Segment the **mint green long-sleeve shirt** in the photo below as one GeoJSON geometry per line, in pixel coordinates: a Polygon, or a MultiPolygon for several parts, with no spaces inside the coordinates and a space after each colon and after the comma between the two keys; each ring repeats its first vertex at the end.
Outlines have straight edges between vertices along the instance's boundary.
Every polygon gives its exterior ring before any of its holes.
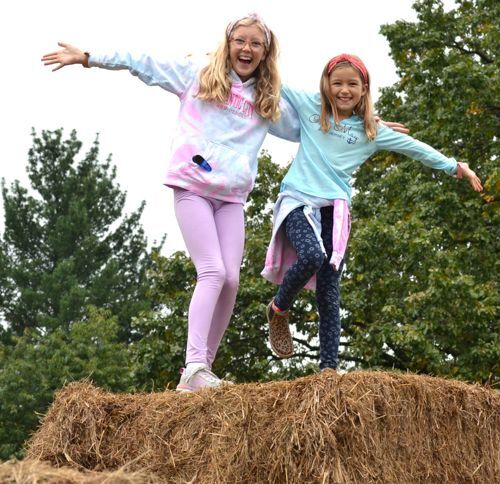
{"type": "Polygon", "coordinates": [[[448,175],[455,175],[457,168],[456,160],[445,156],[430,146],[407,135],[399,133],[381,124],[379,124],[375,141],[369,141],[365,133],[363,120],[356,115],[342,121],[337,125],[331,120],[332,127],[328,133],[321,131],[319,122],[321,109],[319,93],[310,93],[283,86],[282,95],[295,109],[298,114],[300,122],[300,145],[295,158],[287,174],[282,181],[281,191],[292,190],[330,200],[343,199],[350,203],[351,197],[351,184],[354,171],[377,151],[385,150],[400,153],[417,160],[429,167],[445,171],[448,175]]]}

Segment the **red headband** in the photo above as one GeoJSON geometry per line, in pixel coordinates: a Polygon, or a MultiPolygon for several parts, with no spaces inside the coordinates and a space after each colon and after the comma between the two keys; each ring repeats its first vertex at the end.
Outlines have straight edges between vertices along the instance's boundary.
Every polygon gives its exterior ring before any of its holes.
{"type": "Polygon", "coordinates": [[[363,62],[358,58],[348,54],[341,54],[335,57],[334,57],[329,61],[327,73],[330,74],[337,64],[341,62],[348,62],[352,64],[356,68],[359,70],[365,83],[368,84],[369,82],[368,72],[363,62]]]}

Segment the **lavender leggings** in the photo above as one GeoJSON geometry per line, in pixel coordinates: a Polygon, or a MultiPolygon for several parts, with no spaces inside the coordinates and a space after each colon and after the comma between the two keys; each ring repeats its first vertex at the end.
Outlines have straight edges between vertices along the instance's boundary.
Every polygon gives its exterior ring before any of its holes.
{"type": "Polygon", "coordinates": [[[188,318],[188,336],[186,354],[186,363],[205,363],[211,368],[224,333],[229,323],[233,310],[239,283],[239,275],[244,246],[244,216],[242,204],[226,202],[200,196],[186,190],[175,188],[174,193],[175,214],[188,251],[197,270],[197,282],[190,304],[188,318]]]}

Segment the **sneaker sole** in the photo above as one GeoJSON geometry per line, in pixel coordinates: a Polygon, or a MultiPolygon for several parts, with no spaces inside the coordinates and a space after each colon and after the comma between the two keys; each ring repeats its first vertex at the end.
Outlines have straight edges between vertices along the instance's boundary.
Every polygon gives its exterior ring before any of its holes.
{"type": "Polygon", "coordinates": [[[271,348],[276,355],[277,356],[280,358],[285,359],[292,357],[294,353],[293,352],[293,351],[289,353],[283,353],[277,350],[271,342],[270,344],[271,348]]]}
{"type": "Polygon", "coordinates": [[[187,387],[183,387],[178,385],[175,391],[181,393],[192,393],[194,390],[191,388],[187,387]]]}

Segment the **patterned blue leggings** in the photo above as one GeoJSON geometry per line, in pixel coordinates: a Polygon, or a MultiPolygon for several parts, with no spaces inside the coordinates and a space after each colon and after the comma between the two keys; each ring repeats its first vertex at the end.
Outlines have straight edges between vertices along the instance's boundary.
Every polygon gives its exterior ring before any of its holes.
{"type": "Polygon", "coordinates": [[[296,296],[315,272],[317,280],[316,289],[316,299],[319,316],[320,369],[329,368],[336,369],[338,362],[338,354],[340,335],[340,318],[339,303],[340,295],[339,284],[343,261],[338,272],[329,263],[332,250],[333,207],[325,207],[321,209],[322,228],[321,235],[327,256],[325,256],[311,226],[304,215],[302,206],[292,211],[284,221],[286,235],[297,253],[298,260],[288,270],[274,300],[278,308],[285,310],[291,307],[296,296]]]}

